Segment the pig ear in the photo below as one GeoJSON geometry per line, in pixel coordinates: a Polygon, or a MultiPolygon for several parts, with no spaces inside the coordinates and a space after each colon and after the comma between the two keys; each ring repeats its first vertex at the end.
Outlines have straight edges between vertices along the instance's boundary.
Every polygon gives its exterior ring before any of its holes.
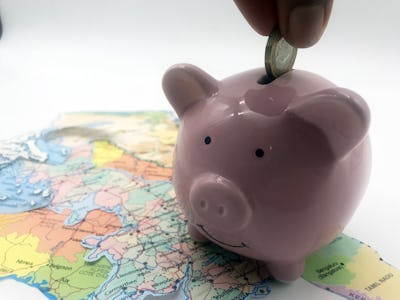
{"type": "Polygon", "coordinates": [[[291,103],[286,110],[289,116],[306,123],[322,134],[332,154],[338,159],[344,156],[363,140],[369,128],[370,116],[368,107],[364,100],[357,94],[349,90],[341,88],[333,88],[318,92],[310,97],[310,95],[291,103]]]}
{"type": "Polygon", "coordinates": [[[163,78],[162,84],[164,92],[167,98],[180,118],[188,107],[197,102],[206,99],[218,91],[218,81],[200,69],[192,65],[186,64],[179,64],[168,69],[163,78]]]}

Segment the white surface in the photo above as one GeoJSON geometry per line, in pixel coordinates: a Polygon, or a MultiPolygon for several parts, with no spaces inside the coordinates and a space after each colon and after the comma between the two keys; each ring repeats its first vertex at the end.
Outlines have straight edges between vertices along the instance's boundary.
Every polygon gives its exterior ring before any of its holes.
{"type": "MultiPolygon", "coordinates": [[[[10,137],[28,131],[45,127],[63,111],[115,111],[153,109],[171,109],[161,92],[160,81],[163,73],[170,65],[180,62],[190,62],[206,70],[218,79],[255,67],[262,67],[266,39],[253,32],[239,13],[231,0],[182,1],[177,0],[115,1],[95,0],[0,0],[0,10],[4,25],[4,34],[0,44],[0,138],[10,137]]],[[[295,67],[315,72],[342,86],[356,91],[366,99],[372,112],[372,122],[370,132],[373,148],[373,169],[370,185],[364,200],[345,232],[373,246],[386,261],[400,268],[400,192],[399,188],[400,150],[399,132],[400,126],[399,72],[400,68],[400,2],[393,0],[380,1],[337,0],[325,35],[316,46],[299,52],[295,67]]],[[[301,280],[291,285],[275,288],[269,299],[341,299],[311,286],[301,280]]],[[[17,288],[4,281],[0,286],[1,299],[39,299],[39,294],[17,288]]]]}

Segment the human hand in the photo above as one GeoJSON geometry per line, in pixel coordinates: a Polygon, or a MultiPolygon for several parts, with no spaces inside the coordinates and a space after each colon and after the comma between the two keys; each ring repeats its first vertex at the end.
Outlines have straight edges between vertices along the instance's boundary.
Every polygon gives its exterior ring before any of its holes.
{"type": "Polygon", "coordinates": [[[234,0],[239,9],[248,22],[253,28],[257,32],[262,35],[269,35],[273,28],[278,27],[288,43],[295,47],[304,48],[314,45],[320,38],[323,33],[328,22],[332,7],[333,0],[234,0]]]}

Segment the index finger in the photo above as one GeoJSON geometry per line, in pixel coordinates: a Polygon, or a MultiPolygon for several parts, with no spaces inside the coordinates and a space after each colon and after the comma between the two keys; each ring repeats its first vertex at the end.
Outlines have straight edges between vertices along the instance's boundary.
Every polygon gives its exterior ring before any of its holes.
{"type": "Polygon", "coordinates": [[[264,36],[269,35],[273,28],[277,27],[278,21],[277,17],[278,15],[277,8],[275,0],[233,0],[247,21],[252,27],[255,31],[264,36]]]}

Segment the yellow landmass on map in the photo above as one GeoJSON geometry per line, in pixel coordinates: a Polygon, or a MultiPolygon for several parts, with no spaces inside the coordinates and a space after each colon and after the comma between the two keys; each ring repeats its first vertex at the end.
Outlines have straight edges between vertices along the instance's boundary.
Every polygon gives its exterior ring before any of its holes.
{"type": "Polygon", "coordinates": [[[96,141],[94,144],[93,162],[97,167],[101,167],[106,164],[114,161],[120,158],[124,153],[124,151],[107,141],[96,141]]]}
{"type": "Polygon", "coordinates": [[[29,273],[38,269],[42,266],[47,264],[49,260],[49,254],[36,252],[39,244],[39,238],[30,234],[18,235],[16,232],[0,238],[0,255],[1,259],[0,264],[0,276],[5,276],[11,273],[21,277],[25,276],[29,273]]]}
{"type": "Polygon", "coordinates": [[[161,112],[148,112],[144,113],[131,113],[115,114],[111,115],[106,113],[73,113],[61,115],[54,124],[55,127],[64,130],[69,129],[69,134],[63,135],[63,145],[73,148],[87,143],[87,140],[109,140],[115,145],[125,150],[126,153],[133,152],[140,159],[159,163],[165,167],[172,167],[172,155],[175,145],[178,127],[173,118],[168,114],[161,112]],[[85,126],[85,124],[97,124],[95,129],[85,126]]]}
{"type": "Polygon", "coordinates": [[[372,299],[395,300],[400,300],[400,271],[381,260],[380,259],[376,251],[366,245],[363,245],[356,256],[354,262],[347,264],[347,269],[357,275],[352,281],[350,286],[348,288],[359,291],[367,295],[372,299]]]}
{"type": "Polygon", "coordinates": [[[151,135],[157,138],[158,141],[162,144],[167,144],[174,145],[176,141],[177,135],[177,131],[174,127],[172,131],[170,124],[161,123],[156,126],[155,125],[154,131],[151,135]]]}

